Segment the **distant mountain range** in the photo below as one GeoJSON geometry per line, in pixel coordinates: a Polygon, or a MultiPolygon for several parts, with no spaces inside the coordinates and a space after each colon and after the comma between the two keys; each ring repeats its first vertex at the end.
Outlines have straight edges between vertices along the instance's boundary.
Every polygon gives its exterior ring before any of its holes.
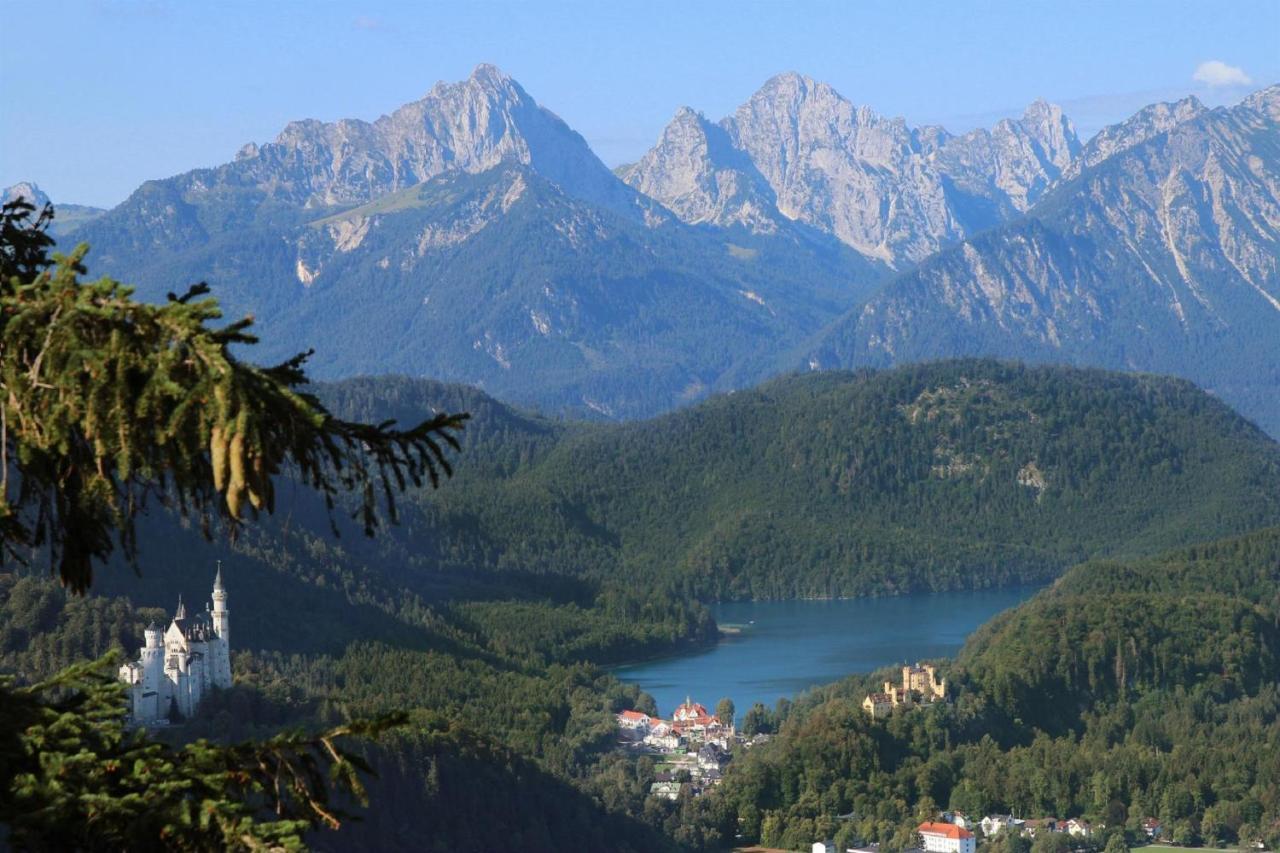
{"type": "Polygon", "coordinates": [[[1059,107],[1037,101],[1019,118],[957,136],[937,127],[914,128],[851,103],[826,85],[792,73],[773,78],[730,116],[714,123],[688,108],[678,111],[653,150],[612,173],[577,134],[498,69],[483,64],[464,82],[437,85],[423,98],[375,121],[291,122],[272,143],[246,145],[233,162],[145,184],[117,208],[61,232],[91,243],[90,269],[136,283],[142,296],[154,299],[206,278],[231,315],[253,312],[265,333],[264,359],[316,347],[315,372],[325,378],[392,371],[470,383],[522,404],[611,418],[646,416],[786,370],[889,364],[948,355],[988,354],[1177,374],[1193,379],[1280,435],[1280,88],[1265,89],[1234,108],[1208,110],[1193,99],[1150,107],[1082,143],[1059,107]]]}
{"type": "Polygon", "coordinates": [[[713,124],[688,108],[681,109],[651,151],[620,175],[630,185],[661,202],[686,222],[725,226],[742,225],[760,233],[774,233],[791,221],[802,222],[834,236],[864,255],[898,268],[921,260],[944,245],[1023,213],[1071,162],[1081,147],[1071,124],[1056,106],[1037,101],[1017,120],[1001,120],[992,131],[977,130],[957,138],[940,127],[909,128],[902,119],[888,119],[850,103],[829,86],[794,73],[774,77],[731,116],[713,124]]]}
{"type": "Polygon", "coordinates": [[[855,308],[822,337],[808,361],[824,366],[877,365],[963,354],[995,355],[1177,374],[1188,377],[1225,398],[1275,433],[1280,432],[1280,87],[1271,87],[1232,108],[1208,110],[1193,100],[1152,107],[1093,139],[1067,174],[1022,217],[932,256],[890,282],[864,305],[855,308]]]}

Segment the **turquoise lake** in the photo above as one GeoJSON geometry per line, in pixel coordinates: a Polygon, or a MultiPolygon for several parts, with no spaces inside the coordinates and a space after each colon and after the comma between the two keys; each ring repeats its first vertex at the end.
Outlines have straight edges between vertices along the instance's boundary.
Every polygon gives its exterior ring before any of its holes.
{"type": "Polygon", "coordinates": [[[718,625],[742,625],[742,633],[727,635],[713,647],[697,653],[614,668],[613,672],[624,681],[636,684],[655,697],[660,714],[668,715],[687,695],[712,709],[720,697],[731,697],[740,715],[756,701],[772,707],[779,697],[791,697],[807,688],[892,664],[954,655],[971,632],[996,614],[1029,598],[1038,588],[1023,588],[841,600],[736,602],[715,605],[711,608],[718,625]]]}

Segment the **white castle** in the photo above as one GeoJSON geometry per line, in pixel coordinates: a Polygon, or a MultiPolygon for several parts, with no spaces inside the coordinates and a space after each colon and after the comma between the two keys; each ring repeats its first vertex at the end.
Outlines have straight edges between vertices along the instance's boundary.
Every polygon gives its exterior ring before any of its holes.
{"type": "Polygon", "coordinates": [[[212,591],[212,610],[207,603],[205,612],[188,615],[180,596],[175,616],[163,636],[154,622],[145,630],[145,644],[137,661],[121,665],[118,679],[129,686],[130,722],[140,725],[168,721],[177,714],[186,717],[195,712],[205,694],[211,687],[228,688],[232,684],[229,647],[229,612],[219,564],[212,591]]]}

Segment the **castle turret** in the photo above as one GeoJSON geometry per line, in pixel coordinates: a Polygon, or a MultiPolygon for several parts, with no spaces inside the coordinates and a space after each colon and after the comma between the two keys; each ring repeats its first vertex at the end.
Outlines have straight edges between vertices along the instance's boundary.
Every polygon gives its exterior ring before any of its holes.
{"type": "Polygon", "coordinates": [[[219,562],[213,586],[212,599],[213,604],[212,621],[215,634],[225,641],[229,641],[229,612],[226,606],[227,602],[227,593],[222,581],[221,566],[219,562]]]}
{"type": "Polygon", "coordinates": [[[229,640],[229,611],[227,607],[227,592],[223,583],[220,560],[219,560],[212,593],[213,607],[211,617],[213,630],[216,638],[210,638],[210,677],[213,684],[219,687],[230,687],[232,683],[230,663],[229,640]]]}

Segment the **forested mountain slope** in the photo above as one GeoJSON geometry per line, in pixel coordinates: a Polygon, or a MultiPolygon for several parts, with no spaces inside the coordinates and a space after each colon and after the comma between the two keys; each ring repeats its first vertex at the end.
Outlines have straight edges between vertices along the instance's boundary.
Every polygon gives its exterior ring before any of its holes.
{"type": "Polygon", "coordinates": [[[519,412],[473,389],[400,377],[353,380],[319,389],[340,417],[410,422],[434,408],[472,411],[456,476],[434,493],[409,493],[400,505],[401,521],[368,540],[340,506],[333,517],[342,538],[334,539],[321,501],[282,482],[275,516],[248,527],[234,545],[202,543],[198,534],[153,511],[140,532],[150,540],[138,578],[123,565],[99,571],[94,588],[103,594],[132,596],[137,605],[172,608],[179,592],[191,595],[191,567],[224,559],[228,575],[242,578],[240,640],[249,648],[335,653],[357,639],[379,639],[418,649],[472,643],[466,632],[502,641],[501,653],[537,654],[532,637],[555,637],[560,659],[609,660],[639,648],[706,636],[706,616],[696,599],[855,594],[977,587],[1051,579],[1073,562],[1090,557],[1151,554],[1172,546],[1280,522],[1280,447],[1225,406],[1184,381],[1083,370],[959,360],[858,374],[833,373],[785,378],[646,422],[621,425],[555,421],[519,412]]]}
{"type": "Polygon", "coordinates": [[[140,269],[136,279],[147,296],[216,266],[219,295],[231,311],[252,309],[280,343],[260,355],[265,359],[287,357],[291,347],[316,346],[315,372],[321,377],[397,372],[476,384],[504,399],[613,417],[644,415],[679,405],[762,374],[798,335],[818,329],[868,286],[871,276],[850,275],[862,262],[849,250],[795,238],[770,240],[746,235],[735,244],[678,224],[656,230],[576,200],[527,167],[512,165],[477,174],[451,173],[364,206],[322,218],[289,232],[285,241],[266,233],[245,244],[239,235],[218,237],[207,248],[140,269]]]}
{"type": "MultiPolygon", "coordinates": [[[[424,531],[411,539],[394,530],[381,546],[399,551],[398,559],[434,571],[509,570],[590,578],[625,576],[641,583],[661,578],[694,598],[821,596],[967,587],[1047,579],[1075,561],[1101,555],[1150,553],[1171,545],[1250,529],[1280,520],[1280,447],[1222,404],[1182,380],[960,360],[863,374],[830,373],[789,377],[639,424],[554,427],[520,464],[496,476],[466,471],[426,502],[406,528],[424,531]]],[[[367,418],[378,415],[374,382],[328,389],[337,410],[367,418]]]]}
{"type": "Polygon", "coordinates": [[[1029,603],[992,620],[970,639],[957,661],[975,685],[1010,716],[1041,729],[1057,732],[1077,724],[1082,714],[1095,705],[1149,692],[1205,683],[1233,694],[1252,694],[1280,679],[1280,529],[1271,528],[1242,538],[1208,543],[1142,560],[1098,561],[1077,566],[1029,603]]]}

